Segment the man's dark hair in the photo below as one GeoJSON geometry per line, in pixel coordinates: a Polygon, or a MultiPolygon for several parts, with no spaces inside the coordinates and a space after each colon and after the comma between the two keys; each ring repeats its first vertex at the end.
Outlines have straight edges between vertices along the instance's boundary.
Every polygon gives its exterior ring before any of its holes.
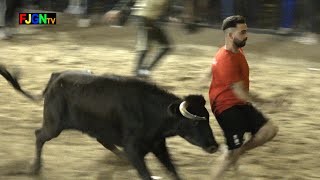
{"type": "Polygon", "coordinates": [[[237,26],[237,24],[241,24],[246,23],[245,17],[238,15],[233,15],[235,16],[230,16],[224,19],[222,25],[222,30],[228,29],[229,28],[233,28],[237,26]]]}

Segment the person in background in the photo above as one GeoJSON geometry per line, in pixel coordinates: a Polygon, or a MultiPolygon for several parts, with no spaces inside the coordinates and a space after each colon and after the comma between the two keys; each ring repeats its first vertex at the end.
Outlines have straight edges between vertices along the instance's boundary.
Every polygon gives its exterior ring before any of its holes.
{"type": "MultiPolygon", "coordinates": [[[[241,14],[241,15],[246,17],[246,21],[249,26],[255,26],[257,25],[259,20],[260,20],[259,15],[260,12],[263,11],[262,4],[264,4],[256,0],[237,0],[235,1],[234,2],[234,6],[235,12],[234,14],[241,14]]],[[[234,15],[232,13],[231,15],[229,15],[229,16],[234,15]]],[[[228,16],[223,17],[225,18],[228,17],[228,16]]]]}
{"type": "Polygon", "coordinates": [[[234,0],[220,0],[221,6],[221,18],[224,19],[227,17],[234,15],[235,11],[235,4],[234,0]]]}
{"type": "Polygon", "coordinates": [[[65,10],[65,12],[71,14],[80,16],[78,18],[77,26],[80,27],[89,27],[91,23],[91,19],[89,18],[88,9],[88,5],[89,1],[91,4],[93,0],[69,0],[68,6],[65,10]]]}
{"type": "Polygon", "coordinates": [[[19,8],[20,2],[19,0],[0,0],[0,40],[7,40],[12,38],[13,34],[11,30],[8,30],[9,27],[13,27],[18,23],[15,23],[15,19],[18,6],[19,8]]]}
{"type": "Polygon", "coordinates": [[[293,32],[294,18],[294,16],[296,8],[296,0],[282,0],[281,5],[281,13],[280,26],[277,32],[278,34],[283,35],[287,35],[293,32]]]}
{"type": "MultiPolygon", "coordinates": [[[[123,12],[127,12],[131,5],[135,8],[131,14],[135,17],[137,23],[136,48],[136,64],[135,72],[136,76],[141,77],[148,77],[151,71],[170,50],[170,41],[166,33],[162,28],[158,21],[167,11],[169,2],[168,0],[159,0],[155,1],[151,0],[139,0],[135,2],[131,0],[120,0],[111,11],[107,12],[105,16],[106,20],[110,22],[114,22],[120,18],[123,12]],[[146,57],[150,50],[150,46],[152,42],[156,42],[160,45],[157,52],[153,58],[148,65],[145,61],[146,57]]],[[[120,25],[124,23],[121,21],[120,25]]]]}
{"type": "Polygon", "coordinates": [[[294,39],[294,41],[307,45],[314,45],[318,43],[319,43],[319,39],[320,25],[319,27],[320,21],[320,12],[320,1],[318,0],[304,0],[303,3],[303,18],[304,28],[305,32],[303,33],[301,37],[294,39]]]}
{"type": "Polygon", "coordinates": [[[6,6],[6,0],[0,0],[0,40],[4,40],[9,38],[5,30],[5,26],[6,24],[5,25],[6,20],[5,22],[6,6]]]}

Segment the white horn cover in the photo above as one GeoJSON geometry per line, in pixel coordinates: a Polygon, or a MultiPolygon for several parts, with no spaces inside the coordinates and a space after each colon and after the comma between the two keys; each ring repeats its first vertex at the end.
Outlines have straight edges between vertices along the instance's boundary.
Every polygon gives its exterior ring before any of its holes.
{"type": "Polygon", "coordinates": [[[191,113],[187,111],[187,103],[188,102],[184,101],[179,105],[179,110],[182,115],[187,118],[193,120],[206,120],[206,118],[204,117],[199,116],[192,114],[191,113]]]}

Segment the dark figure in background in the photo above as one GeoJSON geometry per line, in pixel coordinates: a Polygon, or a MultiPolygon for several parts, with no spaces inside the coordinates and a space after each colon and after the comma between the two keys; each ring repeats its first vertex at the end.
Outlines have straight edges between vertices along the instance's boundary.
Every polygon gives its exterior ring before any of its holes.
{"type": "Polygon", "coordinates": [[[234,0],[220,0],[221,8],[220,12],[221,11],[220,17],[221,15],[221,19],[225,19],[226,17],[234,15],[235,8],[234,5],[235,7],[234,3],[235,4],[234,0]]]}
{"type": "Polygon", "coordinates": [[[5,21],[6,5],[6,0],[0,0],[0,40],[6,39],[9,37],[6,34],[4,27],[5,27],[5,21]]]}
{"type": "Polygon", "coordinates": [[[302,36],[295,39],[295,41],[306,45],[315,45],[319,43],[319,39],[320,25],[319,27],[320,19],[320,1],[318,0],[304,0],[302,5],[303,7],[303,13],[302,11],[303,17],[303,21],[304,31],[305,31],[302,36]]]}
{"type": "Polygon", "coordinates": [[[15,14],[17,10],[17,9],[20,5],[20,1],[18,0],[0,0],[0,40],[4,40],[9,39],[13,36],[12,32],[7,29],[7,27],[13,27],[18,23],[14,23],[15,14]]]}
{"type": "Polygon", "coordinates": [[[296,0],[282,0],[281,3],[281,13],[280,26],[277,32],[278,34],[283,35],[288,35],[293,32],[294,19],[296,8],[296,0]]]}
{"type": "Polygon", "coordinates": [[[119,18],[121,14],[130,8],[130,6],[134,6],[135,10],[131,14],[136,17],[137,24],[136,49],[137,53],[136,57],[137,65],[135,69],[135,74],[141,77],[145,77],[149,76],[150,71],[159,63],[160,59],[170,51],[170,41],[168,37],[164,31],[161,27],[158,21],[168,10],[169,0],[159,0],[155,1],[151,0],[140,0],[136,1],[130,0],[120,0],[111,11],[107,12],[105,16],[107,20],[112,22],[119,18]],[[160,46],[157,53],[151,61],[149,65],[146,65],[145,60],[146,56],[150,50],[150,46],[153,41],[158,42],[160,46]]]}
{"type": "MultiPolygon", "coordinates": [[[[251,27],[255,27],[258,22],[259,13],[262,9],[262,3],[256,0],[235,0],[234,3],[235,14],[239,14],[245,16],[246,18],[247,24],[251,27]]],[[[225,16],[223,19],[227,17],[229,16],[225,16]]]]}

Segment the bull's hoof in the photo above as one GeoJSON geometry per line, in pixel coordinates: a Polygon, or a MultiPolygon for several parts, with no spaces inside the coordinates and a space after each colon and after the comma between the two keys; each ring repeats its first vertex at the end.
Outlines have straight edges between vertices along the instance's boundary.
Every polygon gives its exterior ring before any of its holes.
{"type": "MultiPolygon", "coordinates": [[[[151,179],[154,180],[159,180],[163,178],[159,176],[158,176],[151,176],[151,179]]],[[[181,179],[176,179],[179,180],[181,179]]]]}

